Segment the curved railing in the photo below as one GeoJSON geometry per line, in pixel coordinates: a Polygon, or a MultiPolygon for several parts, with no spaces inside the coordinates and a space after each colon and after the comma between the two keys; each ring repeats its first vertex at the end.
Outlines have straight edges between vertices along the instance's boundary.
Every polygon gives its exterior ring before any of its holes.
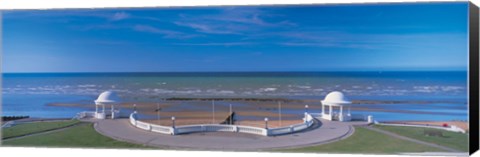
{"type": "Polygon", "coordinates": [[[285,127],[268,129],[269,131],[269,135],[278,135],[287,134],[295,132],[301,131],[310,127],[314,123],[314,119],[311,115],[306,113],[305,120],[304,118],[304,123],[297,124],[285,127]]]}
{"type": "Polygon", "coordinates": [[[77,119],[90,118],[96,117],[95,116],[95,112],[83,111],[85,112],[81,112],[77,113],[75,117],[73,118],[77,119]]]}
{"type": "Polygon", "coordinates": [[[136,127],[145,130],[164,134],[168,134],[172,135],[189,133],[198,132],[236,132],[253,134],[267,136],[271,136],[278,135],[287,134],[300,131],[306,129],[311,126],[312,126],[314,122],[314,118],[309,114],[305,113],[304,123],[297,124],[286,127],[266,129],[266,128],[253,127],[249,126],[235,125],[210,124],[188,125],[173,127],[157,125],[139,121],[137,117],[137,113],[133,112],[129,118],[131,124],[136,127]]]}

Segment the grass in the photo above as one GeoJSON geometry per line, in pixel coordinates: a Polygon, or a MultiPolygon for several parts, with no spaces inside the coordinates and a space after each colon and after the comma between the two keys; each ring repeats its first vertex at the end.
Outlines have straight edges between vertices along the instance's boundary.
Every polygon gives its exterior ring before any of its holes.
{"type": "Polygon", "coordinates": [[[39,135],[35,135],[27,137],[3,141],[2,145],[9,146],[25,146],[58,147],[72,147],[95,148],[151,148],[142,145],[134,144],[115,140],[111,138],[102,135],[96,132],[94,128],[92,123],[86,123],[78,125],[57,132],[53,132],[39,135]]]}
{"type": "Polygon", "coordinates": [[[389,126],[388,126],[376,125],[374,127],[404,136],[431,143],[433,143],[447,147],[462,151],[468,152],[468,134],[459,133],[448,131],[437,129],[426,128],[412,127],[389,126]],[[434,130],[442,132],[443,137],[437,136],[425,136],[424,133],[425,130],[434,130]]]}
{"type": "Polygon", "coordinates": [[[2,128],[2,139],[13,137],[21,136],[30,134],[42,132],[50,130],[56,129],[73,125],[79,123],[79,121],[77,120],[66,120],[68,121],[63,121],[43,122],[36,122],[20,124],[12,127],[6,128],[2,128]]]}
{"type": "MultiPolygon", "coordinates": [[[[399,139],[360,127],[355,127],[355,133],[346,139],[328,144],[290,149],[282,149],[276,151],[287,152],[304,152],[341,153],[385,154],[408,152],[442,152],[443,150],[399,139]]],[[[3,141],[2,145],[9,146],[26,146],[59,147],[73,147],[96,148],[152,148],[146,146],[119,141],[102,135],[96,132],[92,123],[83,123],[78,125],[59,131],[3,141]]],[[[395,133],[404,136],[460,150],[464,151],[468,151],[468,135],[464,134],[445,131],[441,130],[444,137],[428,136],[423,135],[425,128],[387,126],[376,126],[374,127],[395,133]]],[[[62,127],[79,123],[78,121],[63,121],[61,122],[41,122],[18,125],[10,128],[4,129],[2,132],[4,136],[9,136],[13,137],[26,134],[38,132],[49,129],[62,127]]]]}
{"type": "Polygon", "coordinates": [[[346,139],[339,141],[327,144],[299,148],[280,150],[278,151],[287,152],[305,152],[340,153],[352,153],[383,154],[387,154],[407,152],[433,152],[431,151],[439,152],[443,151],[436,148],[423,145],[399,139],[386,135],[379,133],[360,127],[355,127],[355,133],[351,136],[346,139]]]}

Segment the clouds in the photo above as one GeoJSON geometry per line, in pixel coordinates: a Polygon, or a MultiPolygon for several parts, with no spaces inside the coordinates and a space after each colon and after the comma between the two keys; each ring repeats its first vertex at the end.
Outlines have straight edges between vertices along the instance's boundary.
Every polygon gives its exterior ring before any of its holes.
{"type": "Polygon", "coordinates": [[[127,13],[123,12],[117,12],[113,14],[114,15],[108,18],[111,18],[109,19],[113,21],[117,21],[129,18],[130,16],[131,18],[131,15],[127,13]]]}
{"type": "Polygon", "coordinates": [[[47,20],[48,19],[58,20],[65,19],[69,19],[73,20],[79,18],[102,19],[112,21],[118,21],[130,18],[131,15],[123,11],[102,11],[82,10],[36,10],[32,11],[9,11],[3,12],[5,19],[18,19],[22,18],[37,19],[47,20]]]}
{"type": "Polygon", "coordinates": [[[134,10],[92,11],[75,11],[62,13],[44,12],[35,16],[52,18],[57,17],[69,18],[71,28],[82,31],[90,31],[99,32],[104,31],[127,32],[131,32],[138,36],[146,35],[150,35],[169,40],[161,41],[165,45],[175,45],[212,47],[219,46],[236,46],[265,45],[291,47],[329,47],[362,48],[368,49],[374,47],[365,42],[371,40],[367,38],[358,40],[356,35],[340,30],[322,25],[313,25],[307,24],[298,17],[287,14],[283,9],[263,7],[225,7],[221,8],[207,8],[200,11],[190,11],[186,9],[181,9],[173,11],[162,10],[162,9],[151,11],[134,10]],[[92,22],[78,22],[83,20],[89,20],[92,22]]]}
{"type": "MultiPolygon", "coordinates": [[[[165,38],[174,39],[181,39],[181,41],[172,41],[170,45],[214,47],[219,46],[247,46],[256,45],[299,48],[338,48],[368,50],[388,50],[402,48],[411,48],[417,46],[434,45],[440,43],[440,39],[450,38],[461,39],[461,33],[438,32],[434,33],[399,33],[394,30],[422,30],[425,28],[412,25],[407,29],[398,25],[393,25],[390,27],[383,27],[358,23],[351,25],[339,23],[325,23],[320,20],[312,24],[310,20],[314,20],[317,18],[307,17],[300,17],[289,14],[282,9],[263,7],[227,7],[223,8],[213,8],[207,9],[201,13],[196,12],[192,13],[182,11],[168,20],[164,20],[161,25],[153,26],[158,23],[159,17],[153,17],[157,22],[150,20],[146,17],[137,16],[136,18],[142,19],[150,21],[152,25],[136,25],[134,31],[153,33],[161,35],[165,38]],[[386,33],[381,30],[391,31],[386,33]],[[438,36],[441,38],[436,38],[432,36],[438,36]],[[417,39],[422,39],[423,42],[417,39]],[[169,26],[167,29],[165,25],[169,26]]],[[[328,15],[320,15],[319,19],[328,21],[328,15]]],[[[335,21],[347,21],[350,19],[347,18],[335,21]]],[[[358,22],[357,16],[353,21],[358,22]]],[[[371,16],[377,16],[376,13],[371,16]]]]}
{"type": "MultiPolygon", "coordinates": [[[[403,23],[396,21],[396,25],[386,27],[382,25],[370,25],[359,22],[360,17],[367,19],[371,17],[378,17],[378,12],[374,12],[370,15],[363,15],[357,12],[353,18],[336,16],[329,18],[331,14],[325,13],[320,9],[305,11],[310,14],[301,14],[302,8],[262,7],[214,7],[208,8],[191,9],[183,8],[178,9],[132,10],[100,10],[88,11],[84,10],[72,11],[37,11],[13,13],[9,12],[5,15],[6,19],[12,18],[57,19],[68,19],[61,25],[69,25],[72,29],[85,32],[106,32],[131,33],[139,37],[146,35],[165,39],[161,43],[165,45],[202,46],[230,46],[266,45],[297,48],[301,47],[312,48],[343,48],[362,49],[397,48],[401,46],[416,45],[408,41],[415,41],[421,35],[417,33],[398,33],[397,30],[423,30],[434,27],[430,24],[423,24],[415,25],[410,19],[403,23]],[[404,29],[404,25],[411,26],[404,29]],[[379,33],[383,30],[391,31],[379,33]]],[[[423,36],[428,41],[432,41],[427,37],[423,36]]],[[[437,24],[433,26],[443,26],[437,24]]]]}
{"type": "Polygon", "coordinates": [[[146,25],[135,25],[134,27],[133,25],[133,30],[140,32],[144,32],[158,34],[162,35],[165,38],[184,39],[192,38],[197,36],[199,35],[194,35],[188,34],[181,32],[169,30],[160,29],[152,26],[146,25]]]}
{"type": "Polygon", "coordinates": [[[225,47],[234,46],[244,46],[257,45],[257,43],[249,42],[219,42],[215,43],[211,42],[206,42],[208,43],[176,43],[173,45],[190,46],[227,46],[225,47]]]}
{"type": "Polygon", "coordinates": [[[330,48],[343,48],[361,50],[394,51],[407,51],[417,49],[436,49],[443,47],[440,51],[444,51],[453,47],[465,48],[460,43],[467,43],[467,34],[454,32],[452,33],[448,32],[442,33],[414,33],[408,34],[386,33],[357,33],[335,32],[323,32],[303,32],[302,33],[296,32],[294,36],[290,33],[277,34],[277,36],[287,36],[291,40],[287,40],[284,42],[279,42],[279,45],[294,47],[330,48]]]}
{"type": "Polygon", "coordinates": [[[179,19],[173,23],[177,24],[176,25],[190,28],[200,33],[213,34],[223,34],[244,35],[248,35],[252,33],[258,32],[277,27],[291,27],[297,25],[287,20],[277,19],[273,19],[273,21],[267,21],[266,18],[275,16],[257,8],[243,8],[245,7],[238,8],[230,7],[232,8],[219,9],[218,12],[210,14],[200,15],[179,14],[179,19]]]}
{"type": "Polygon", "coordinates": [[[241,33],[237,32],[240,28],[237,27],[236,29],[232,28],[232,26],[219,26],[217,25],[213,26],[212,24],[208,24],[192,22],[174,22],[176,25],[181,26],[187,27],[191,28],[200,33],[213,34],[234,34],[238,35],[241,33]]]}
{"type": "MultiPolygon", "coordinates": [[[[134,31],[140,33],[148,33],[160,35],[162,38],[173,39],[187,39],[197,37],[200,35],[190,34],[172,29],[165,29],[155,25],[164,24],[165,22],[159,18],[150,16],[140,16],[124,11],[105,12],[103,11],[85,12],[81,12],[76,12],[67,14],[69,18],[80,18],[90,20],[94,18],[102,20],[96,20],[96,22],[85,23],[73,22],[70,24],[70,28],[81,31],[120,31],[125,30],[134,31]]],[[[54,14],[48,13],[45,15],[38,15],[49,17],[61,16],[61,14],[54,14]]]]}
{"type": "MultiPolygon", "coordinates": [[[[63,63],[66,71],[89,65],[101,65],[105,71],[119,69],[123,64],[105,64],[104,58],[110,58],[109,63],[135,63],[126,67],[134,71],[159,71],[171,68],[186,71],[237,69],[242,70],[261,69],[265,70],[306,69],[353,69],[385,67],[413,68],[418,67],[465,67],[467,62],[468,41],[467,16],[465,10],[467,5],[454,8],[450,5],[440,6],[429,4],[420,4],[423,6],[413,9],[409,6],[390,5],[370,6],[333,6],[329,7],[311,6],[259,6],[176,8],[69,10],[27,11],[15,11],[4,14],[4,46],[5,58],[10,61],[7,69],[19,70],[39,67],[38,71],[47,71],[60,66],[43,67],[37,64],[46,64],[35,58],[26,58],[22,61],[23,56],[38,55],[58,57],[63,63]],[[411,12],[414,16],[403,13],[411,12]],[[384,14],[378,16],[379,11],[384,14]],[[17,65],[21,63],[29,66],[17,65]]],[[[55,61],[46,59],[47,63],[55,61]]]]}

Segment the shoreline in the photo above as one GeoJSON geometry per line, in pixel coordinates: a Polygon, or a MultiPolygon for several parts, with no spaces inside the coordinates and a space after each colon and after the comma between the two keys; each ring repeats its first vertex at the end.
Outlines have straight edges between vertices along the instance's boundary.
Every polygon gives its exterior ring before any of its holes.
{"type": "MultiPolygon", "coordinates": [[[[160,105],[160,110],[167,109],[171,109],[175,111],[170,111],[168,112],[185,111],[207,111],[211,110],[211,101],[205,100],[184,100],[164,101],[159,103],[143,102],[134,102],[122,103],[117,106],[123,109],[133,109],[132,104],[137,104],[136,108],[142,111],[147,114],[156,114],[157,103],[160,105]],[[185,102],[189,103],[193,103],[198,102],[198,104],[190,104],[184,105],[185,102]]],[[[451,113],[439,111],[431,111],[413,110],[380,108],[364,106],[356,106],[357,104],[352,104],[351,111],[380,112],[394,113],[417,114],[449,115],[458,115],[461,113],[451,113]]],[[[254,111],[276,112],[279,106],[278,103],[273,102],[269,101],[254,102],[248,101],[235,101],[235,103],[243,103],[239,106],[234,105],[234,110],[249,111],[256,112],[254,111]]],[[[309,109],[313,111],[314,110],[321,110],[321,106],[320,103],[314,104],[310,103],[294,102],[289,103],[282,103],[281,108],[285,110],[305,110],[305,104],[309,104],[309,109]]],[[[67,107],[91,109],[95,109],[95,105],[93,104],[58,103],[49,103],[45,106],[60,107],[67,107]]],[[[228,102],[216,101],[216,107],[219,111],[222,110],[228,110],[228,102]]],[[[396,102],[394,101],[383,105],[405,104],[398,101],[396,102]]],[[[388,101],[380,101],[375,103],[379,105],[383,102],[390,102],[388,101]]]]}
{"type": "MultiPolygon", "coordinates": [[[[157,101],[159,102],[143,101],[130,101],[121,103],[125,105],[138,104],[156,104],[158,103],[163,104],[166,102],[214,102],[236,102],[259,103],[282,103],[282,105],[286,105],[299,103],[316,104],[320,104],[321,100],[319,99],[300,99],[278,98],[266,98],[244,97],[246,98],[238,97],[227,98],[225,97],[207,97],[203,98],[189,97],[171,97],[157,101]]],[[[410,100],[368,100],[358,99],[356,100],[351,100],[352,105],[383,105],[406,104],[413,104],[417,105],[432,104],[462,104],[467,105],[467,102],[453,101],[445,101],[434,100],[430,101],[410,100]]],[[[47,103],[46,106],[51,106],[74,107],[81,107],[90,106],[94,105],[92,100],[92,104],[78,103],[69,103],[55,102],[47,103]]],[[[313,104],[312,107],[316,107],[313,104]]]]}
{"type": "MultiPolygon", "coordinates": [[[[276,98],[228,97],[207,97],[203,98],[187,97],[170,97],[163,101],[155,102],[151,102],[139,100],[135,101],[126,101],[117,105],[117,108],[125,112],[133,112],[133,104],[136,104],[137,111],[147,117],[156,117],[157,113],[157,108],[162,116],[175,116],[178,118],[211,118],[213,108],[212,101],[215,100],[215,111],[218,116],[222,112],[229,112],[229,105],[232,104],[233,108],[232,110],[236,113],[238,120],[251,120],[262,119],[266,117],[273,119],[279,115],[279,102],[281,101],[281,107],[282,119],[291,120],[300,118],[305,109],[305,105],[309,105],[309,112],[313,113],[317,113],[321,112],[321,100],[308,98],[304,99],[276,98]]],[[[350,111],[365,114],[380,115],[378,121],[401,121],[405,120],[412,121],[445,121],[464,120],[463,115],[463,103],[452,101],[442,101],[436,100],[432,101],[384,100],[370,100],[354,99],[350,111]],[[436,103],[456,103],[444,108],[439,104],[440,108],[436,108],[436,103]],[[421,107],[421,109],[411,108],[407,105],[412,105],[412,107],[421,107]],[[390,113],[395,114],[395,117],[389,117],[390,113]],[[402,114],[410,118],[400,117],[402,114]],[[432,104],[430,107],[422,105],[428,105],[432,104]],[[451,111],[446,109],[456,109],[451,111]]],[[[56,102],[44,104],[48,107],[73,108],[90,111],[95,111],[95,103],[83,101],[81,102],[64,103],[56,102]]]]}

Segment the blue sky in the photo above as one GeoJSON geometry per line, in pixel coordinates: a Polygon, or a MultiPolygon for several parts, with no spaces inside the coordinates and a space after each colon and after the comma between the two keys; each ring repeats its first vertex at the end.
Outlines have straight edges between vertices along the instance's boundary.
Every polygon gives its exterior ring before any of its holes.
{"type": "Polygon", "coordinates": [[[468,57],[468,32],[467,17],[468,2],[453,3],[384,4],[370,5],[329,5],[295,6],[267,6],[171,8],[119,9],[17,11],[3,11],[3,72],[161,72],[184,71],[346,71],[409,70],[466,70],[468,57]]]}

